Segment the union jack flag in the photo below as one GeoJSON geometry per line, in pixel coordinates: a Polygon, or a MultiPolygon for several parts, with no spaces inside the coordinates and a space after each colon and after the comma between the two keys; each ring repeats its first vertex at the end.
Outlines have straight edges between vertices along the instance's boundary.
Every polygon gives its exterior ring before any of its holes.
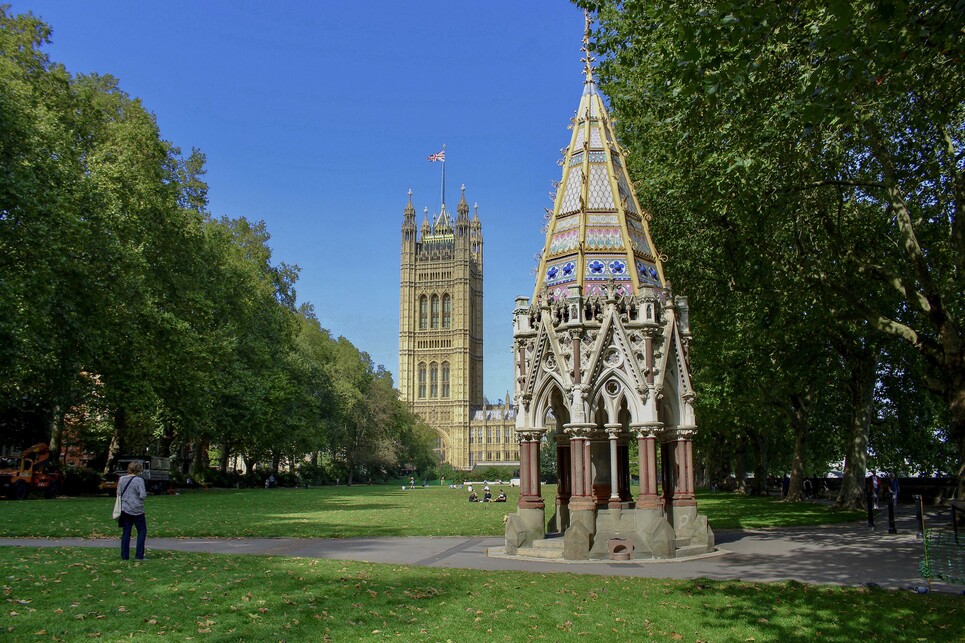
{"type": "Polygon", "coordinates": [[[438,161],[445,162],[445,150],[438,153],[429,155],[427,158],[429,162],[434,162],[438,161]]]}

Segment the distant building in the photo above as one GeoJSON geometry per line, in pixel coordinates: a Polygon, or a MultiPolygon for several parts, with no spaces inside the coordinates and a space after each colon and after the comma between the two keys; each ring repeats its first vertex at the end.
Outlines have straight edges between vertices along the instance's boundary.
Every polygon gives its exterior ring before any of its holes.
{"type": "Polygon", "coordinates": [[[483,236],[477,206],[471,221],[463,185],[454,223],[444,203],[431,223],[426,208],[421,228],[417,230],[411,190],[404,212],[402,231],[400,297],[400,347],[398,380],[401,399],[437,432],[437,452],[444,461],[459,469],[471,469],[480,464],[518,465],[519,447],[515,432],[515,413],[508,396],[503,404],[488,405],[483,395],[483,236]]]}

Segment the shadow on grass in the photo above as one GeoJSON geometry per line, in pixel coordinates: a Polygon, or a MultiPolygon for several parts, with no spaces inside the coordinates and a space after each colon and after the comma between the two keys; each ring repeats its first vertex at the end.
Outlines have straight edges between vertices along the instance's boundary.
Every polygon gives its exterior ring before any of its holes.
{"type": "Polygon", "coordinates": [[[965,624],[962,601],[956,597],[809,586],[791,582],[771,585],[706,580],[682,581],[514,572],[489,572],[302,559],[159,552],[144,566],[119,563],[114,552],[65,548],[44,550],[0,548],[0,565],[8,577],[10,614],[5,616],[8,636],[17,641],[43,633],[71,640],[97,636],[112,640],[134,636],[141,639],[201,637],[207,640],[381,640],[401,637],[420,640],[637,640],[644,638],[695,640],[905,640],[916,638],[932,641],[957,640],[965,624]],[[42,578],[58,578],[57,585],[42,582],[42,578]]]}

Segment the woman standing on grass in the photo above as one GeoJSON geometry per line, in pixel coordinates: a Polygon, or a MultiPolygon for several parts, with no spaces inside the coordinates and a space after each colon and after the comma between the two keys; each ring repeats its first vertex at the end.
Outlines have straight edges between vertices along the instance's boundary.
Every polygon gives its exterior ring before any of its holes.
{"type": "Polygon", "coordinates": [[[121,560],[130,560],[130,543],[132,528],[136,526],[137,534],[135,560],[144,560],[145,555],[146,527],[146,520],[144,512],[144,501],[147,496],[144,480],[139,476],[143,469],[142,463],[134,461],[128,467],[128,475],[123,476],[118,483],[117,492],[121,499],[121,508],[122,512],[119,521],[122,528],[121,545],[121,560]]]}

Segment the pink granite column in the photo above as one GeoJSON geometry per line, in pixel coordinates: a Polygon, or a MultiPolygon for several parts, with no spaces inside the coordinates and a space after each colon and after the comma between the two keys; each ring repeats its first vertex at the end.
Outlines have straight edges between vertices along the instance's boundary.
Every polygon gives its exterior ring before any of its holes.
{"type": "Polygon", "coordinates": [[[544,503],[540,493],[538,452],[540,436],[542,432],[537,430],[517,431],[520,439],[520,481],[521,491],[518,506],[523,509],[544,509],[544,503]]]}
{"type": "Polygon", "coordinates": [[[639,462],[640,483],[641,487],[636,507],[646,509],[658,509],[662,506],[657,493],[657,473],[656,440],[655,430],[660,427],[660,423],[652,423],[644,427],[636,429],[637,435],[639,462]]]}

